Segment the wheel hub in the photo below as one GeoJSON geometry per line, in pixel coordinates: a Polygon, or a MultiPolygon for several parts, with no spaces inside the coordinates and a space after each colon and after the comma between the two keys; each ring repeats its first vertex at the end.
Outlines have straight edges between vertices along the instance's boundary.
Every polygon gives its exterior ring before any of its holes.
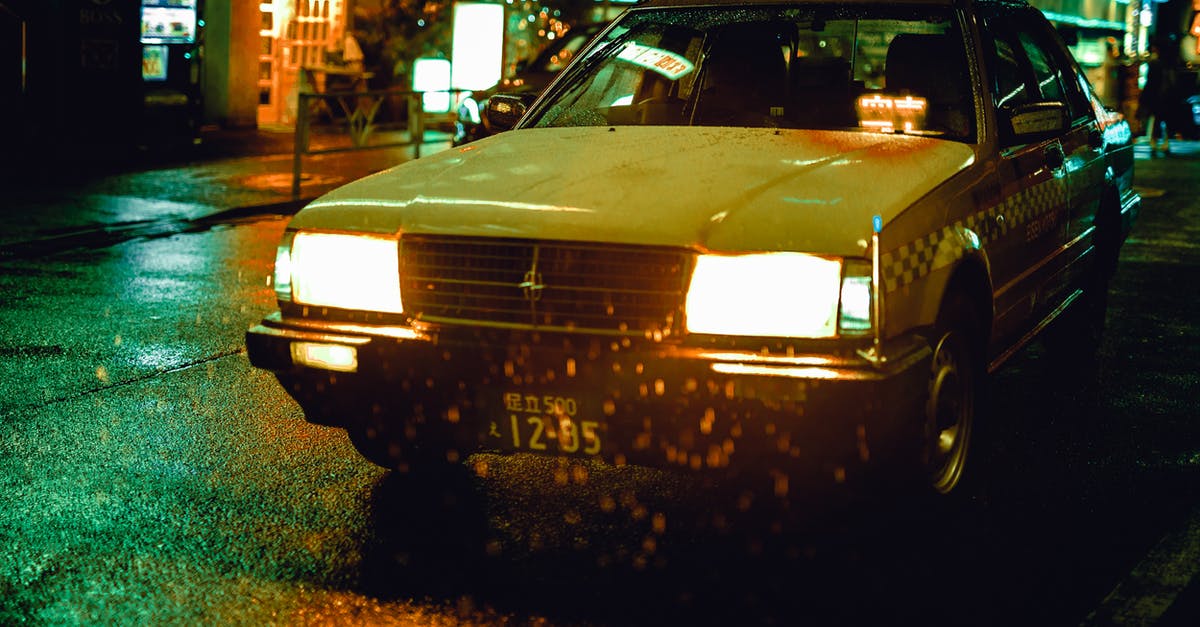
{"type": "Polygon", "coordinates": [[[963,358],[960,340],[954,333],[947,333],[942,339],[935,352],[931,374],[926,425],[927,456],[931,485],[938,492],[947,493],[955,487],[961,478],[966,459],[972,418],[970,378],[968,374],[962,371],[963,358]]]}

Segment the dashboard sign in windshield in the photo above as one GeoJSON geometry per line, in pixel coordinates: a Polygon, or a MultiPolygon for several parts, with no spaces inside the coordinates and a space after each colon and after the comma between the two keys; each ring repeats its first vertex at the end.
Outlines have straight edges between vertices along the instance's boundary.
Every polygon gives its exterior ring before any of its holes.
{"type": "Polygon", "coordinates": [[[694,70],[694,64],[686,58],[680,55],[669,51],[630,42],[616,57],[633,64],[656,72],[671,80],[677,80],[694,70]]]}

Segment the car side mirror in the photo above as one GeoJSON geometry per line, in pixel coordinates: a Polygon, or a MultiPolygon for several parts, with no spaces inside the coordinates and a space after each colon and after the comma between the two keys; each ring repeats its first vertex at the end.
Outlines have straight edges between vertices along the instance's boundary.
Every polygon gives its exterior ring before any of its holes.
{"type": "Polygon", "coordinates": [[[488,129],[494,133],[512,129],[526,112],[536,95],[498,94],[491,96],[488,100],[485,112],[485,119],[488,129]]]}
{"type": "Polygon", "coordinates": [[[1060,135],[1067,130],[1069,123],[1066,105],[1062,102],[1046,101],[1001,108],[999,121],[1002,137],[1008,139],[1005,143],[1014,144],[1034,143],[1060,135]]]}

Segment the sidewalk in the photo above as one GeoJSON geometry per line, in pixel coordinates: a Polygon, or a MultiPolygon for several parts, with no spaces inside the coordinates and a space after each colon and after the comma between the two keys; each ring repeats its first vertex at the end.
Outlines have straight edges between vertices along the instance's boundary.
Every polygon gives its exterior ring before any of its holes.
{"type": "MultiPolygon", "coordinates": [[[[413,146],[341,152],[303,157],[299,200],[292,197],[294,131],[289,128],[263,128],[234,131],[207,129],[196,145],[184,151],[154,153],[148,151],[130,158],[107,160],[97,154],[31,170],[5,186],[11,191],[0,205],[0,246],[97,230],[167,220],[194,220],[233,210],[290,213],[320,195],[340,185],[413,159],[413,146]]],[[[424,157],[449,147],[449,133],[427,129],[420,153],[424,157]]],[[[346,135],[313,133],[310,151],[350,144],[346,135]]],[[[379,136],[373,142],[396,141],[398,137],[379,136]]]]}
{"type": "Polygon", "coordinates": [[[1156,154],[1151,152],[1148,140],[1145,136],[1135,138],[1134,146],[1135,150],[1135,157],[1139,159],[1186,160],[1194,160],[1200,157],[1200,140],[1177,139],[1171,139],[1169,149],[1166,153],[1160,152],[1156,154]]]}

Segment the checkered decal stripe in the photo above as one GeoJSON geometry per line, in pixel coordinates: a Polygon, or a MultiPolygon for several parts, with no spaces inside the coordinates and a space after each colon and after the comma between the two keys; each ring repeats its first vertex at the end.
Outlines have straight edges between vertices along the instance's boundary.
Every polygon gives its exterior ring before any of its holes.
{"type": "Polygon", "coordinates": [[[1065,205],[1066,199],[1065,180],[1051,179],[1009,197],[1000,204],[973,214],[963,220],[922,237],[881,255],[881,272],[886,291],[890,292],[910,284],[935,270],[946,266],[961,258],[964,252],[960,246],[942,246],[943,242],[950,240],[958,229],[968,229],[978,234],[983,246],[1007,234],[1011,229],[1018,228],[1050,212],[1054,207],[1065,205]],[[997,215],[1003,215],[1006,220],[998,223],[995,219],[997,215]]]}

